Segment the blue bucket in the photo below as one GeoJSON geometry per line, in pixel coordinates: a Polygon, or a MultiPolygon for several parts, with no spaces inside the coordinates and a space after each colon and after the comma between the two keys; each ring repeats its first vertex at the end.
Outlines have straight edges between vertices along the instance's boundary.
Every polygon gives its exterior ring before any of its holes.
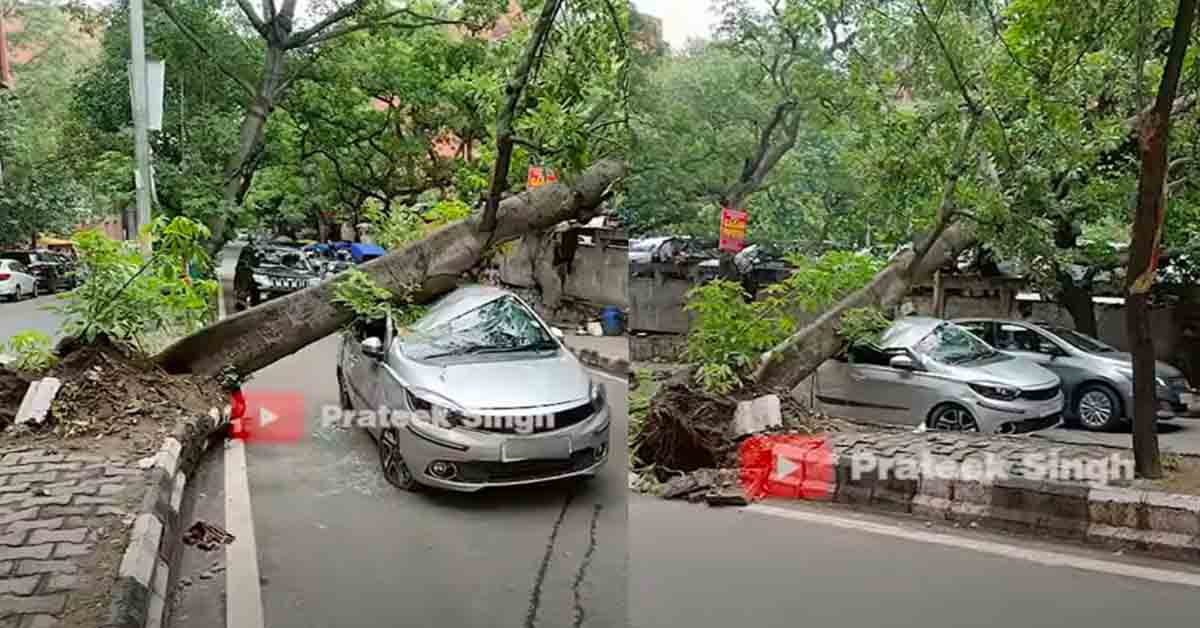
{"type": "Polygon", "coordinates": [[[620,308],[611,306],[603,308],[601,316],[601,325],[605,336],[617,336],[624,333],[624,314],[620,308]]]}

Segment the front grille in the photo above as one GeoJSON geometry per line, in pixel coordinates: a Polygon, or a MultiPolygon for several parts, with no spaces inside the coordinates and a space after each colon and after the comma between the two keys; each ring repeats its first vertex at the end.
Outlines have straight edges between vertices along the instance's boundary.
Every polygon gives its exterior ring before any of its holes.
{"type": "Polygon", "coordinates": [[[587,468],[596,462],[592,448],[586,448],[573,453],[569,459],[557,460],[527,460],[512,462],[479,461],[458,463],[458,474],[454,480],[470,483],[507,482],[530,480],[555,476],[582,470],[587,468]]]}
{"type": "Polygon", "coordinates": [[[1023,390],[1020,395],[1020,398],[1033,401],[1045,401],[1053,399],[1060,393],[1060,386],[1056,385],[1049,388],[1032,390],[1023,390]]]}
{"type": "Polygon", "coordinates": [[[533,430],[521,432],[515,422],[499,420],[491,421],[483,420],[477,429],[492,433],[512,434],[519,433],[543,433],[561,429],[583,422],[595,414],[597,410],[590,401],[581,405],[555,413],[552,422],[544,421],[532,421],[533,430]]]}

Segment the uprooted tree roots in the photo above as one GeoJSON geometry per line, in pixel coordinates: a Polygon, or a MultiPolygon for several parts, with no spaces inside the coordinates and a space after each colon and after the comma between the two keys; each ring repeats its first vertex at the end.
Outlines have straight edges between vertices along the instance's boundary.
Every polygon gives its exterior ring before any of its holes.
{"type": "Polygon", "coordinates": [[[732,454],[735,445],[729,435],[729,425],[737,404],[735,400],[703,392],[692,387],[687,374],[680,374],[665,382],[652,399],[646,424],[637,439],[635,466],[655,465],[662,468],[683,471],[719,466],[732,454]]]}
{"type": "MultiPolygon", "coordinates": [[[[663,383],[650,401],[646,421],[632,443],[635,449],[633,465],[637,469],[654,468],[662,476],[701,469],[736,466],[739,442],[733,430],[733,419],[738,403],[773,391],[748,387],[740,389],[731,396],[717,395],[703,391],[693,383],[692,371],[678,372],[663,383]]],[[[780,396],[784,422],[781,431],[811,433],[832,428],[832,424],[827,419],[813,414],[789,395],[776,393],[780,396]]]]}

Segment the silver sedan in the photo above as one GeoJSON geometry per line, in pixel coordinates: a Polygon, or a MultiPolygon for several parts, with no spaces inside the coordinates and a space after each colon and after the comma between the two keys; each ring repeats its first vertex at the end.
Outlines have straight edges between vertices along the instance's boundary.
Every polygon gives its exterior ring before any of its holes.
{"type": "Polygon", "coordinates": [[[610,448],[610,417],[603,387],[592,381],[587,371],[561,341],[561,331],[549,326],[517,296],[496,288],[469,285],[446,296],[410,328],[402,329],[389,319],[359,326],[343,335],[337,371],[343,406],[371,413],[361,424],[375,436],[385,479],[409,491],[423,485],[464,492],[490,487],[520,485],[594,474],[606,463],[610,448]]]}
{"type": "Polygon", "coordinates": [[[1000,353],[966,330],[950,322],[926,317],[909,317],[895,321],[876,345],[854,345],[842,355],[823,363],[799,392],[810,395],[812,407],[831,415],[877,422],[950,430],[995,433],[1020,433],[1053,427],[1060,422],[1064,403],[1059,376],[1030,361],[1000,353]]]}

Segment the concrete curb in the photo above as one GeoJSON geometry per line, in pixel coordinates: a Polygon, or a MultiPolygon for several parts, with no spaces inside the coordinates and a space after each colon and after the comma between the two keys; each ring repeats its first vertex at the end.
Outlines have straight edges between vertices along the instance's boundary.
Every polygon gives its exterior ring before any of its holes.
{"type": "Polygon", "coordinates": [[[165,440],[154,458],[154,464],[143,474],[148,487],[130,533],[129,543],[123,557],[111,597],[109,618],[102,628],[156,628],[163,625],[167,590],[170,580],[170,566],[180,545],[180,506],[188,478],[202,455],[209,448],[213,436],[221,432],[228,422],[228,408],[223,414],[214,409],[210,414],[183,420],[165,440]]]}
{"type": "Polygon", "coordinates": [[[1127,549],[1175,560],[1200,561],[1200,496],[1186,495],[1057,481],[1034,480],[1013,476],[989,482],[975,479],[950,479],[921,476],[916,479],[881,478],[870,472],[851,477],[848,457],[834,455],[835,480],[831,488],[833,501],[867,509],[910,514],[926,519],[957,522],[1005,531],[1048,534],[1113,548],[1127,549]]]}
{"type": "Polygon", "coordinates": [[[623,377],[629,376],[630,368],[630,363],[627,359],[613,358],[609,358],[594,350],[588,349],[583,349],[579,350],[573,350],[577,357],[586,365],[616,376],[623,377]]]}

